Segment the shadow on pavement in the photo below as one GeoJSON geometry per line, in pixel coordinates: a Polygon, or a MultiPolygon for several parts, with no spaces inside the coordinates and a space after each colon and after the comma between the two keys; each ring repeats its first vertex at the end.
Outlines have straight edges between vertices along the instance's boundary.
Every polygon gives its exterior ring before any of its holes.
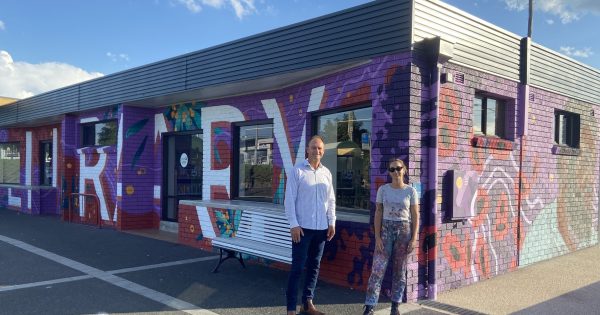
{"type": "Polygon", "coordinates": [[[530,314],[600,314],[600,300],[597,298],[600,291],[600,281],[570,292],[549,300],[524,309],[514,313],[519,315],[530,314]]]}

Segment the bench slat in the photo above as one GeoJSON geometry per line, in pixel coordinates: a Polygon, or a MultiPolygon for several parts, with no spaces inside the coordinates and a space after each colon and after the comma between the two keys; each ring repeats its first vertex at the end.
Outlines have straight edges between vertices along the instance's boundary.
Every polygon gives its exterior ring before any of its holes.
{"type": "Polygon", "coordinates": [[[271,225],[283,228],[285,228],[289,229],[289,225],[287,221],[287,219],[281,220],[276,220],[272,218],[267,217],[255,216],[242,216],[241,221],[253,222],[262,223],[271,225]]]}
{"type": "Polygon", "coordinates": [[[272,224],[268,222],[258,222],[256,221],[252,222],[244,221],[240,221],[240,223],[238,227],[238,230],[242,228],[246,228],[257,229],[267,230],[282,233],[280,232],[285,232],[289,233],[290,232],[289,225],[284,226],[280,226],[272,224]]]}
{"type": "Polygon", "coordinates": [[[290,249],[284,247],[272,245],[262,244],[249,240],[238,238],[218,238],[213,240],[213,246],[214,246],[237,251],[248,254],[288,263],[291,263],[292,258],[290,249]]]}
{"type": "Polygon", "coordinates": [[[288,248],[292,248],[292,244],[291,240],[285,240],[281,239],[281,240],[265,238],[261,239],[257,239],[257,238],[251,235],[237,234],[237,238],[245,239],[250,241],[266,243],[288,248]]]}

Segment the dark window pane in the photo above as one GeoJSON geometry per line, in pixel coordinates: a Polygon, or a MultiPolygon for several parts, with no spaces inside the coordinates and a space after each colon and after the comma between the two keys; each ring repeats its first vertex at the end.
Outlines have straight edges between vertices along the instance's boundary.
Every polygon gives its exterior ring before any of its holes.
{"type": "Polygon", "coordinates": [[[91,146],[95,145],[95,128],[94,124],[90,124],[88,125],[84,125],[82,128],[82,145],[85,146],[91,146]]]}
{"type": "Polygon", "coordinates": [[[336,194],[336,200],[337,206],[346,208],[369,209],[370,187],[370,162],[372,119],[372,107],[336,113],[319,117],[317,122],[318,134],[323,137],[325,144],[325,153],[321,162],[331,171],[336,194]]]}
{"type": "Polygon", "coordinates": [[[49,186],[52,185],[53,168],[52,161],[53,157],[52,146],[52,142],[45,141],[40,143],[40,154],[41,152],[40,161],[40,185],[45,185],[49,186]]]}
{"type": "Polygon", "coordinates": [[[239,128],[239,144],[240,142],[238,165],[238,175],[239,181],[238,192],[238,196],[242,198],[248,198],[262,200],[273,200],[273,194],[272,184],[273,180],[273,124],[263,124],[265,125],[243,126],[239,128]]]}
{"type": "Polygon", "coordinates": [[[559,111],[555,111],[555,120],[554,127],[555,125],[554,140],[556,144],[563,145],[576,148],[579,147],[580,127],[580,116],[577,114],[567,112],[559,111]]]}
{"type": "Polygon", "coordinates": [[[505,125],[506,119],[506,107],[504,102],[500,101],[496,101],[496,109],[495,130],[494,135],[498,137],[504,138],[505,134],[506,124],[505,125]]]}

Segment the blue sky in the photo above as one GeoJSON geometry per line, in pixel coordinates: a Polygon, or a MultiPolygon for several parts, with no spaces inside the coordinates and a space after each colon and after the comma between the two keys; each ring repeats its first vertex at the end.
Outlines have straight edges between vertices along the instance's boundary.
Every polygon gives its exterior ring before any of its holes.
{"type": "MultiPolygon", "coordinates": [[[[367,0],[144,0],[1,0],[0,5],[0,96],[23,98],[99,76],[109,74],[226,42],[368,2],[367,0]]],[[[534,41],[584,63],[600,69],[600,0],[537,0],[533,35],[534,41]]],[[[527,0],[445,0],[450,4],[523,37],[527,30],[527,0]]]]}

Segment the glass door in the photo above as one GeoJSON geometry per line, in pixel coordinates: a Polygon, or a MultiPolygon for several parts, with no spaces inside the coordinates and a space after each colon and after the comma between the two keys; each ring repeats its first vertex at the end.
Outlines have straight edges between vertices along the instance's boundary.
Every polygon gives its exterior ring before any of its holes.
{"type": "Polygon", "coordinates": [[[163,164],[164,170],[163,197],[162,220],[178,222],[178,205],[180,200],[202,199],[202,160],[203,138],[202,133],[186,133],[184,134],[177,134],[165,135],[164,139],[163,150],[164,157],[163,164]]]}

